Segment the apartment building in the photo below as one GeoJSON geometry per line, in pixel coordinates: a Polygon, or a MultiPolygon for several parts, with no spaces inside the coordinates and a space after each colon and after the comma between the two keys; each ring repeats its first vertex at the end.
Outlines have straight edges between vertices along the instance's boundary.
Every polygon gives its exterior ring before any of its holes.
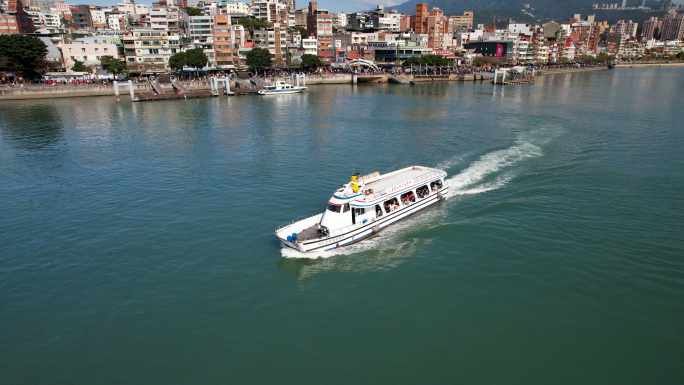
{"type": "Polygon", "coordinates": [[[461,15],[453,15],[449,17],[447,33],[453,33],[457,32],[461,30],[468,30],[473,28],[474,11],[466,11],[461,15]]]}
{"type": "Polygon", "coordinates": [[[669,13],[663,18],[662,25],[661,35],[660,39],[665,41],[669,40],[670,41],[682,40],[684,36],[684,14],[675,14],[669,13]]]}
{"type": "Polygon", "coordinates": [[[105,36],[95,36],[93,37],[83,38],[70,41],[69,43],[62,44],[61,48],[65,67],[68,71],[72,68],[76,60],[83,62],[94,69],[100,67],[100,61],[102,56],[111,56],[118,59],[122,56],[122,46],[120,38],[105,36]]]}
{"type": "Polygon", "coordinates": [[[211,43],[213,40],[213,27],[215,23],[215,18],[212,16],[189,16],[189,31],[190,33],[189,37],[191,41],[195,44],[206,44],[208,40],[211,43]]]}
{"type": "Polygon", "coordinates": [[[433,8],[428,13],[426,20],[428,39],[428,47],[437,50],[442,50],[447,49],[447,43],[451,43],[451,38],[445,39],[447,24],[447,19],[439,8],[433,8]]]}
{"type": "Polygon", "coordinates": [[[254,43],[255,47],[263,48],[269,50],[274,65],[284,65],[287,53],[287,46],[286,42],[287,36],[286,31],[287,29],[285,25],[280,23],[273,23],[273,26],[269,28],[254,28],[254,43]]]}
{"type": "Polygon", "coordinates": [[[231,25],[230,15],[225,14],[215,16],[215,23],[213,27],[214,50],[215,62],[217,67],[223,69],[232,69],[239,68],[241,64],[239,60],[239,49],[244,47],[245,39],[245,31],[243,25],[231,25]]]}
{"type": "Polygon", "coordinates": [[[319,50],[326,50],[331,46],[333,33],[332,30],[332,16],[326,9],[317,9],[317,2],[310,2],[308,7],[307,24],[307,31],[309,36],[315,36],[317,40],[319,50]]]}
{"type": "Polygon", "coordinates": [[[122,37],[125,58],[130,70],[143,73],[152,73],[170,70],[168,64],[168,60],[171,55],[180,52],[180,35],[172,32],[147,29],[143,30],[133,30],[131,33],[122,37]]]}

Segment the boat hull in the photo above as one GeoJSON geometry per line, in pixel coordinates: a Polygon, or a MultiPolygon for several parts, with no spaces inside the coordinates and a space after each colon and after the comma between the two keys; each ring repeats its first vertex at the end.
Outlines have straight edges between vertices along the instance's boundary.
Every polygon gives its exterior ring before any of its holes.
{"type": "Polygon", "coordinates": [[[300,87],[299,89],[295,88],[295,89],[271,90],[259,90],[257,93],[261,95],[273,95],[290,94],[299,93],[303,92],[306,88],[307,87],[300,87]]]}
{"type": "Polygon", "coordinates": [[[289,241],[280,236],[276,231],[276,236],[287,246],[302,252],[326,251],[350,245],[357,242],[370,237],[380,232],[389,226],[446,199],[448,191],[447,185],[443,189],[419,201],[410,204],[390,213],[384,215],[380,218],[375,219],[359,225],[344,233],[334,235],[315,239],[289,241]]]}

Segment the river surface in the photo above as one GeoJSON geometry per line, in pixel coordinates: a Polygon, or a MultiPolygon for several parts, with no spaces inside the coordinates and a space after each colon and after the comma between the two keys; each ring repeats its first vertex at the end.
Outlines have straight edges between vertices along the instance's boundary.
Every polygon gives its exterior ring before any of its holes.
{"type": "Polygon", "coordinates": [[[243,96],[133,103],[106,98],[4,102],[0,105],[0,384],[421,384],[425,383],[682,384],[684,375],[684,68],[625,69],[544,76],[532,85],[495,87],[490,83],[439,82],[406,86],[391,84],[312,86],[304,94],[273,97],[243,96]],[[332,192],[354,172],[386,171],[405,164],[440,166],[449,173],[450,199],[394,226],[375,237],[339,251],[310,256],[283,249],[272,234],[276,226],[323,210],[332,192]]]}

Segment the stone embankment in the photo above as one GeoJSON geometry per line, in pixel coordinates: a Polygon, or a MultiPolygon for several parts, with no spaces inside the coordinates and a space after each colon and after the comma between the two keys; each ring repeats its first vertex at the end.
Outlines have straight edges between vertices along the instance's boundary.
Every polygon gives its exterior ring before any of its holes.
{"type": "MultiPolygon", "coordinates": [[[[0,100],[15,100],[57,98],[107,96],[114,97],[115,93],[113,85],[108,83],[90,84],[73,84],[69,83],[63,84],[30,84],[13,86],[5,85],[0,85],[0,100]]],[[[209,80],[202,80],[198,81],[188,81],[180,82],[190,91],[201,91],[210,90],[211,86],[209,80]]],[[[150,86],[147,82],[133,83],[134,93],[147,93],[151,92],[150,86]]],[[[128,87],[121,87],[120,92],[124,101],[129,98],[129,94],[128,87]]],[[[171,93],[175,92],[170,83],[164,83],[163,87],[165,91],[171,93]]]]}

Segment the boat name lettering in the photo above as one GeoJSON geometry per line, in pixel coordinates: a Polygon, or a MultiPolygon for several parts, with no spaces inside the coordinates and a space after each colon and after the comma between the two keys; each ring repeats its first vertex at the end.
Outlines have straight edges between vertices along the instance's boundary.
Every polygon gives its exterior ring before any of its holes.
{"type": "Polygon", "coordinates": [[[388,189],[385,191],[389,194],[393,193],[402,189],[413,184],[413,179],[411,179],[401,184],[388,189]]]}
{"type": "Polygon", "coordinates": [[[327,245],[335,243],[341,240],[342,238],[342,236],[336,236],[338,237],[331,238],[323,242],[323,244],[327,245]]]}

